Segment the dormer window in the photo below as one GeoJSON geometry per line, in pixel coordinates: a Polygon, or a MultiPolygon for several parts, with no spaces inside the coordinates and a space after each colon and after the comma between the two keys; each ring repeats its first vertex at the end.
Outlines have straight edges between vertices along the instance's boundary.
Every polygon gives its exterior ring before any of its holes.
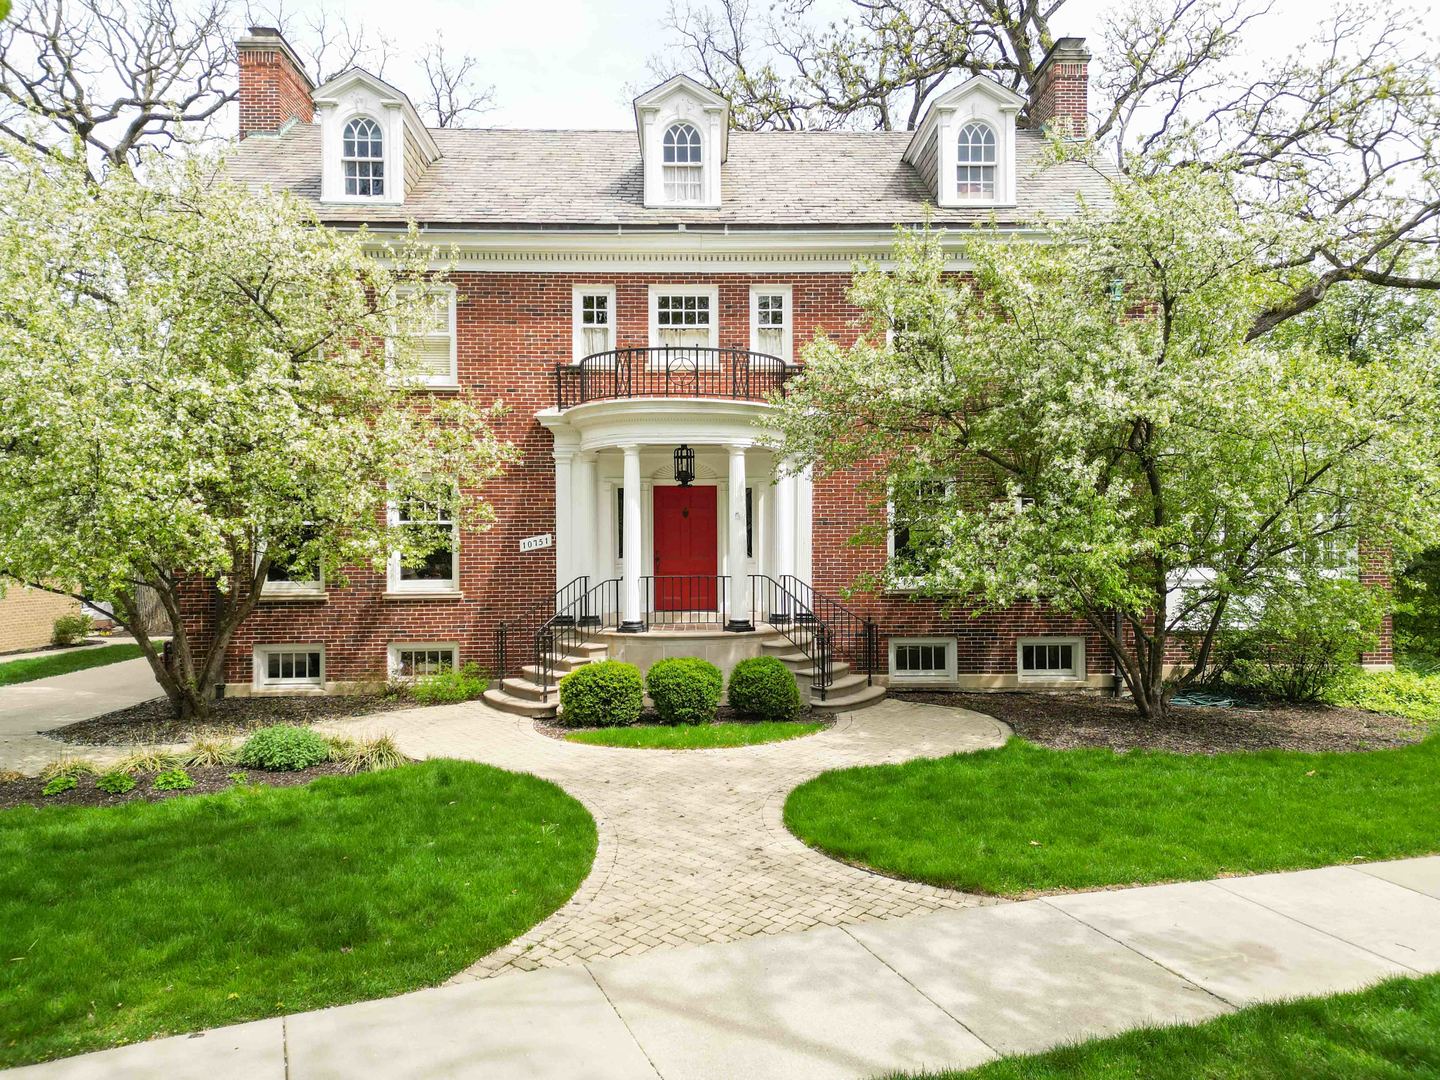
{"type": "Polygon", "coordinates": [[[344,129],[342,157],[346,195],[379,198],[384,195],[384,164],[383,141],[379,126],[368,117],[357,117],[349,122],[344,129]]]}
{"type": "Polygon", "coordinates": [[[675,203],[700,202],[704,197],[702,148],[700,132],[690,123],[677,123],[666,130],[663,142],[664,181],[666,201],[675,203]]]}
{"type": "Polygon", "coordinates": [[[997,154],[995,132],[987,123],[971,122],[961,126],[957,140],[957,199],[991,200],[995,199],[997,154]]]}

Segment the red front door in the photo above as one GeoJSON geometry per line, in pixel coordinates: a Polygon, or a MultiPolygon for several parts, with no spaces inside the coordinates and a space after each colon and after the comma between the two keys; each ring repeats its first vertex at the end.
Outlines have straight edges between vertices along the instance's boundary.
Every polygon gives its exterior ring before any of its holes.
{"type": "Polygon", "coordinates": [[[716,611],[716,577],[718,570],[717,525],[717,489],[712,486],[697,487],[657,486],[654,490],[654,560],[655,588],[653,602],[655,611],[716,611]]]}

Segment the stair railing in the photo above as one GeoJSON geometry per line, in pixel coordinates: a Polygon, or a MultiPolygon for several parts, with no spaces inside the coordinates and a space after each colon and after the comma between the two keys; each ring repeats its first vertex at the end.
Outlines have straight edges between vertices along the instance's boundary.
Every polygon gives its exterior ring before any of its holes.
{"type": "Polygon", "coordinates": [[[751,575],[752,618],[767,624],[786,638],[812,663],[811,691],[821,702],[825,701],[833,678],[833,637],[829,628],[810,606],[783,583],[765,575],[751,575]]]}
{"type": "Polygon", "coordinates": [[[522,666],[530,660],[533,640],[540,627],[554,615],[569,608],[577,597],[585,595],[590,589],[588,576],[578,576],[555,592],[549,603],[536,612],[521,617],[497,622],[494,634],[494,672],[496,678],[504,678],[518,672],[522,666]]]}
{"type": "Polygon", "coordinates": [[[576,591],[561,590],[564,596],[557,595],[557,611],[536,630],[534,637],[534,662],[540,685],[547,698],[551,687],[558,683],[558,665],[560,660],[578,652],[607,628],[617,626],[619,617],[621,580],[617,578],[608,579],[591,587],[587,576],[575,580],[585,584],[576,591]]]}
{"type": "Polygon", "coordinates": [[[784,589],[795,596],[814,613],[830,632],[831,653],[850,663],[855,671],[866,675],[867,685],[873,685],[873,679],[880,666],[878,627],[874,620],[862,617],[835,599],[816,593],[810,585],[794,575],[781,575],[780,582],[784,589]]]}

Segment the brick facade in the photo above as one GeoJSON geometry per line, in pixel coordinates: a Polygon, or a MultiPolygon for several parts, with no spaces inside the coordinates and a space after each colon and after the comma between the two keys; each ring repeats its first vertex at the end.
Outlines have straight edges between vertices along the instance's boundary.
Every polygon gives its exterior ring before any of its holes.
{"type": "Polygon", "coordinates": [[[42,647],[50,644],[54,621],[61,616],[78,612],[79,603],[71,598],[11,584],[0,601],[0,654],[42,647]]]}
{"type": "Polygon", "coordinates": [[[255,132],[274,132],[291,118],[308,124],[315,117],[311,93],[313,85],[302,69],[293,52],[278,31],[262,27],[252,27],[248,36],[237,42],[239,73],[239,134],[242,139],[255,132]]]}
{"type": "Polygon", "coordinates": [[[1039,66],[1026,115],[1031,127],[1042,127],[1052,122],[1070,136],[1081,138],[1088,133],[1088,62],[1090,55],[1084,47],[1083,39],[1061,38],[1055,44],[1039,66]]]}

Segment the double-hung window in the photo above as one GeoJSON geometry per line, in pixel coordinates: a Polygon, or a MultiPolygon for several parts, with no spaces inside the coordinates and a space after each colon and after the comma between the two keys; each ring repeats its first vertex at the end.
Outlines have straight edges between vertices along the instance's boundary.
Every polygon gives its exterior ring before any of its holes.
{"type": "Polygon", "coordinates": [[[346,196],[381,197],[385,193],[383,139],[379,125],[368,117],[358,117],[348,122],[343,132],[342,160],[346,196]]]}
{"type": "Polygon", "coordinates": [[[666,350],[652,355],[652,363],[659,367],[708,365],[715,363],[714,354],[703,350],[714,349],[718,343],[718,291],[712,286],[652,286],[650,292],[651,324],[651,345],[666,350]]]}
{"type": "Polygon", "coordinates": [[[994,129],[982,122],[973,121],[961,127],[957,139],[957,198],[964,200],[988,201],[996,198],[997,143],[994,129]]]}
{"type": "Polygon", "coordinates": [[[458,590],[458,554],[459,538],[458,525],[451,511],[439,502],[417,497],[397,499],[390,509],[392,527],[401,530],[413,530],[425,555],[414,565],[404,565],[397,550],[390,559],[389,591],[423,593],[454,592],[458,590]]]}
{"type": "Polygon", "coordinates": [[[409,345],[410,354],[402,366],[407,381],[423,386],[434,387],[454,387],[458,385],[456,346],[456,291],[450,286],[437,286],[424,290],[427,301],[424,320],[419,332],[409,345]]]}
{"type": "Polygon", "coordinates": [[[588,356],[610,352],[616,348],[615,325],[615,291],[613,287],[576,286],[573,296],[573,359],[578,361],[588,356]]]}
{"type": "Polygon", "coordinates": [[[700,203],[704,197],[702,145],[700,133],[693,124],[682,122],[671,125],[664,134],[662,148],[665,196],[667,203],[700,203]]]}
{"type": "Polygon", "coordinates": [[[780,358],[788,363],[792,357],[792,289],[788,286],[756,286],[751,288],[751,350],[780,358]]]}
{"type": "MultiPolygon", "coordinates": [[[[263,597],[272,598],[279,596],[307,596],[324,595],[323,575],[312,554],[309,559],[298,558],[294,552],[283,552],[266,548],[271,558],[262,592],[263,597]]],[[[300,548],[312,543],[315,534],[307,528],[294,546],[300,548]]]]}
{"type": "Polygon", "coordinates": [[[902,582],[918,578],[933,569],[940,550],[940,539],[937,528],[935,511],[949,499],[953,482],[942,477],[901,480],[891,487],[889,550],[895,577],[902,582]]]}

